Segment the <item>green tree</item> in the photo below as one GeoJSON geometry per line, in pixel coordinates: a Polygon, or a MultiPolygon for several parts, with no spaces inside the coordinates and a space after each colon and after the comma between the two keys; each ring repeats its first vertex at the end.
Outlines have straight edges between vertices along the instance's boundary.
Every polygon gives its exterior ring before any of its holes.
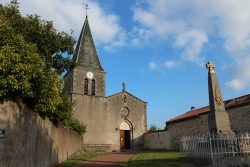
{"type": "Polygon", "coordinates": [[[26,39],[22,34],[17,32],[14,26],[6,16],[0,12],[0,102],[11,100],[20,101],[32,108],[42,116],[46,116],[56,124],[60,124],[68,127],[76,131],[80,134],[84,133],[86,127],[77,120],[73,118],[70,105],[65,94],[61,92],[61,80],[58,74],[52,68],[48,66],[48,62],[39,54],[41,54],[36,44],[26,40],[26,39]]]}
{"type": "Polygon", "coordinates": [[[0,13],[8,20],[11,27],[13,27],[13,31],[17,34],[21,34],[23,36],[24,40],[28,42],[36,45],[38,54],[44,59],[47,68],[53,68],[57,73],[61,74],[71,66],[72,62],[69,56],[74,53],[74,46],[76,42],[72,36],[64,32],[59,32],[53,27],[53,22],[49,21],[42,20],[38,15],[28,15],[23,17],[20,13],[17,0],[13,0],[9,5],[4,6],[0,4],[0,13]]]}
{"type": "Polygon", "coordinates": [[[149,132],[155,132],[159,130],[159,128],[156,128],[158,127],[154,124],[151,124],[149,130],[149,132]]]}

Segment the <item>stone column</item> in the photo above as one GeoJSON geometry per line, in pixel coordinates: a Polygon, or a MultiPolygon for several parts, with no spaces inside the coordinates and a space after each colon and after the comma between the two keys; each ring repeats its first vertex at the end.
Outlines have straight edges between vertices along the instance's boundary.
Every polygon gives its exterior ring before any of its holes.
{"type": "Polygon", "coordinates": [[[231,130],[229,116],[225,109],[224,104],[221,93],[221,91],[217,77],[214,68],[216,67],[215,66],[212,62],[208,62],[206,65],[206,67],[208,70],[208,82],[209,98],[210,112],[208,116],[208,119],[209,131],[216,134],[228,135],[231,134],[231,130]]]}

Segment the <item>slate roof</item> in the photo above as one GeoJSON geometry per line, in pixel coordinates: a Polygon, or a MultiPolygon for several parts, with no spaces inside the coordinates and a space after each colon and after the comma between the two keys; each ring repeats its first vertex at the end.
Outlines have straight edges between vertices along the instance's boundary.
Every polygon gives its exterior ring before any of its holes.
{"type": "Polygon", "coordinates": [[[95,46],[92,36],[88,21],[88,18],[87,15],[82,29],[81,32],[76,48],[76,51],[73,59],[75,63],[76,66],[78,66],[86,68],[90,70],[99,71],[104,71],[104,70],[101,65],[99,59],[95,46]]]}
{"type": "MultiPolygon", "coordinates": [[[[196,116],[210,112],[210,107],[208,106],[197,109],[193,110],[192,110],[178,116],[167,121],[167,123],[172,123],[188,119],[192,118],[196,116]]],[[[226,110],[232,108],[236,107],[240,105],[250,104],[250,94],[248,94],[246,95],[232,99],[225,101],[224,102],[224,103],[226,110]]]]}

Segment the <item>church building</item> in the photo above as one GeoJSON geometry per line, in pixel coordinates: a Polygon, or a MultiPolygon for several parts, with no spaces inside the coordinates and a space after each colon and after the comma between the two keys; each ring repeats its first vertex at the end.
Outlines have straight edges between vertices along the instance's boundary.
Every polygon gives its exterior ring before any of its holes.
{"type": "Polygon", "coordinates": [[[105,95],[106,79],[106,73],[103,68],[99,59],[92,36],[87,15],[76,47],[76,51],[74,57],[73,56],[74,65],[67,73],[64,77],[64,88],[67,92],[72,105],[72,111],[74,115],[78,120],[86,125],[86,132],[83,136],[85,151],[116,151],[124,149],[138,149],[143,148],[143,134],[147,131],[146,114],[147,103],[128,92],[127,92],[125,83],[123,83],[123,90],[116,94],[108,96],[105,95]]]}

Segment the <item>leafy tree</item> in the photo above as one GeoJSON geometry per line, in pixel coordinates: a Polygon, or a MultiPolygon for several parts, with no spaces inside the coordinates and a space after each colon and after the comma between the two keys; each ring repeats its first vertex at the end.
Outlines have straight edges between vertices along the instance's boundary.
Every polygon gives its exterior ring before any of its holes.
{"type": "Polygon", "coordinates": [[[158,127],[154,124],[151,124],[149,130],[149,132],[155,132],[159,130],[159,128],[156,128],[158,127]]]}
{"type": "Polygon", "coordinates": [[[14,33],[13,28],[9,24],[7,20],[4,16],[0,15],[0,76],[0,100],[4,101],[12,99],[20,100],[18,99],[28,100],[32,99],[31,104],[35,103],[35,98],[36,98],[35,94],[39,94],[35,88],[39,86],[42,86],[38,84],[44,84],[36,81],[40,81],[46,71],[44,70],[45,64],[39,56],[36,51],[37,51],[35,45],[26,42],[22,36],[22,35],[14,33]]]}
{"type": "Polygon", "coordinates": [[[86,132],[86,126],[78,121],[78,120],[74,118],[72,114],[71,109],[72,108],[70,103],[68,102],[68,98],[66,92],[64,92],[61,94],[62,100],[60,104],[59,104],[57,109],[55,113],[52,113],[52,121],[56,123],[57,124],[61,124],[74,130],[80,134],[82,134],[86,132]]]}
{"type": "Polygon", "coordinates": [[[18,1],[14,0],[10,4],[6,6],[0,5],[0,12],[5,18],[9,20],[10,27],[13,27],[13,31],[17,34],[21,34],[23,36],[24,40],[30,43],[35,44],[37,48],[37,53],[45,60],[46,68],[53,68],[57,73],[61,74],[70,67],[71,63],[70,55],[74,53],[74,47],[75,41],[73,37],[64,32],[58,32],[54,27],[52,22],[50,21],[41,20],[38,15],[28,15],[25,17],[21,16],[18,6],[18,1]]]}
{"type": "Polygon", "coordinates": [[[55,123],[68,127],[76,131],[80,134],[84,133],[86,127],[77,120],[73,118],[70,105],[65,94],[61,92],[61,80],[58,74],[50,67],[48,62],[41,55],[38,45],[27,40],[23,34],[18,32],[15,24],[12,24],[9,18],[0,12],[0,102],[11,100],[20,101],[32,108],[42,116],[46,116],[55,123]]]}

